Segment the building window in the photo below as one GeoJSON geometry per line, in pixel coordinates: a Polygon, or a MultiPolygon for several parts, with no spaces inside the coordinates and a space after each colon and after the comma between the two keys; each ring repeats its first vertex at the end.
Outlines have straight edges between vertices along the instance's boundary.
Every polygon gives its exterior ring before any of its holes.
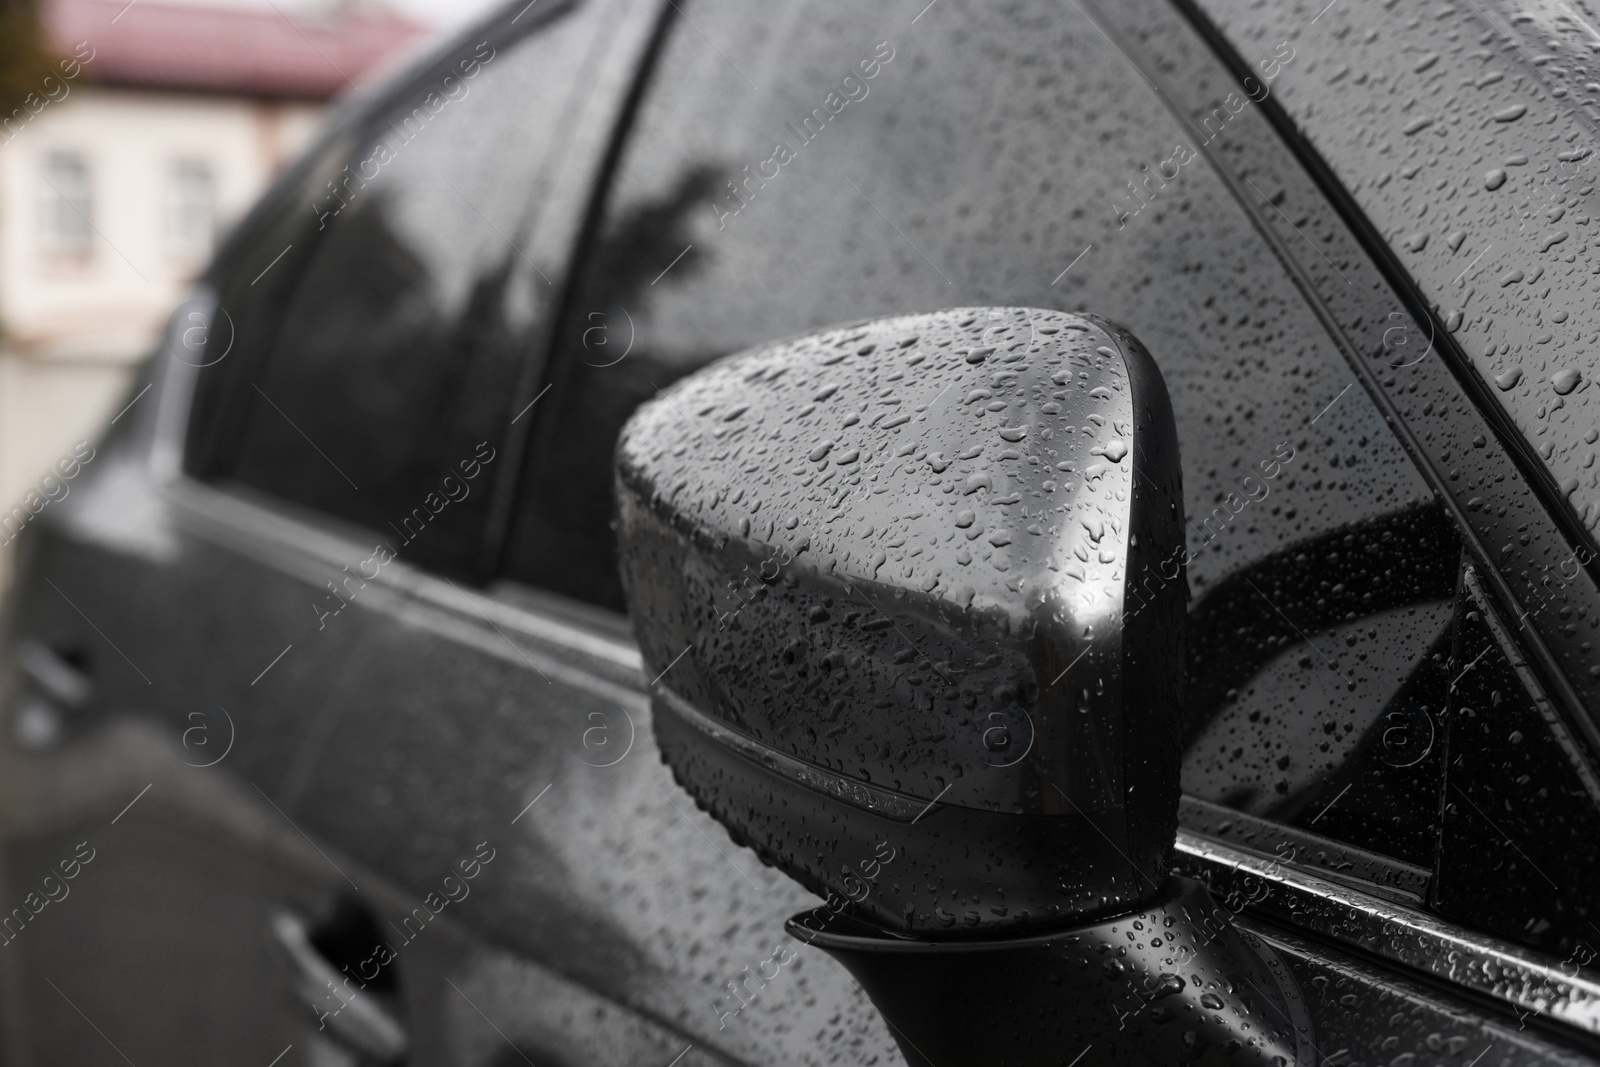
{"type": "Polygon", "coordinates": [[[165,224],[167,242],[170,250],[185,257],[201,257],[211,252],[215,231],[216,207],[215,179],[210,167],[197,161],[183,160],[175,163],[169,172],[166,191],[165,224]]]}
{"type": "Polygon", "coordinates": [[[46,250],[52,253],[80,257],[87,257],[92,249],[93,219],[93,203],[88,165],[81,156],[75,153],[58,152],[49,154],[44,161],[41,192],[43,237],[46,250]]]}

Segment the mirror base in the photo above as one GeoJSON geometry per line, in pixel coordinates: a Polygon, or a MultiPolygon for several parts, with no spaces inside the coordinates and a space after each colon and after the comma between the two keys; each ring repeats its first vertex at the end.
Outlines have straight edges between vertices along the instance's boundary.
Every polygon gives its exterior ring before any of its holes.
{"type": "Polygon", "coordinates": [[[1255,935],[1238,929],[1199,883],[1174,876],[1152,903],[1135,912],[1042,935],[980,941],[905,940],[843,918],[819,934],[790,920],[789,933],[828,952],[851,972],[889,1023],[909,1063],[954,1062],[1018,1065],[1222,1065],[1312,1065],[1315,1061],[1311,1024],[1297,983],[1273,950],[1255,935]]]}

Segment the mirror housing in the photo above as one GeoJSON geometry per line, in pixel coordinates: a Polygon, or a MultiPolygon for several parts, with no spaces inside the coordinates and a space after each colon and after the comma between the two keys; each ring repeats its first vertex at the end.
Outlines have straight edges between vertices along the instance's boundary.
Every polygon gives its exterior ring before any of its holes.
{"type": "Polygon", "coordinates": [[[894,932],[945,938],[1054,927],[1128,910],[1154,897],[1164,882],[1175,837],[1186,585],[1178,443],[1165,387],[1152,359],[1128,332],[1103,321],[1048,309],[955,309],[836,328],[732,356],[681,382],[632,417],[615,454],[623,577],[653,696],[657,739],[679,782],[741,842],[818,894],[837,893],[853,916],[894,932]]]}

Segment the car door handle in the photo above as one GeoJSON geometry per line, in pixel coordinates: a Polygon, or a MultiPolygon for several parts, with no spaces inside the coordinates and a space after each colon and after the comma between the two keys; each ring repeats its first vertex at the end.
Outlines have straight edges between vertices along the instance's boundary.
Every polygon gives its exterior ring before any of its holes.
{"type": "Polygon", "coordinates": [[[271,918],[271,930],[274,940],[289,959],[295,993],[318,1016],[320,1025],[353,1050],[380,1063],[394,1063],[405,1057],[409,1044],[405,1028],[392,1011],[374,993],[346,992],[345,977],[312,943],[308,923],[297,912],[281,908],[271,918]]]}
{"type": "Polygon", "coordinates": [[[15,655],[20,670],[38,690],[65,711],[77,711],[87,707],[93,688],[90,676],[48,645],[34,640],[21,642],[15,655]]]}

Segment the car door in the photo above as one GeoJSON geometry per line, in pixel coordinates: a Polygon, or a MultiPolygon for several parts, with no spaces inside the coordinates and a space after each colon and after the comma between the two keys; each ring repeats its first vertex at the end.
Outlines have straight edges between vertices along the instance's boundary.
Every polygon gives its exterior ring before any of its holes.
{"type": "MultiPolygon", "coordinates": [[[[1463,536],[1453,474],[1404,422],[1433,414],[1418,400],[1396,412],[1387,378],[1422,374],[1459,421],[1475,410],[1432,345],[1438,325],[1408,289],[1395,287],[1263,114],[1261,101],[1296,60],[1292,45],[1265,39],[1247,56],[1246,81],[1176,9],[1152,2],[1109,11],[1009,5],[1003,13],[935,6],[863,13],[818,4],[781,6],[758,20],[710,0],[690,6],[666,43],[624,151],[547,373],[556,402],[541,411],[505,563],[508,578],[619,610],[608,504],[598,495],[618,427],[634,405],[719,354],[834,323],[934,307],[1008,305],[1091,311],[1127,325],[1155,355],[1171,390],[1183,452],[1192,595],[1180,870],[1203,880],[1278,951],[1306,990],[1306,1057],[1355,1062],[1498,1051],[1504,1062],[1581,1062],[1594,988],[1559,942],[1507,938],[1510,925],[1540,926],[1525,908],[1492,921],[1493,900],[1526,894],[1538,876],[1515,865],[1468,871],[1491,831],[1466,829],[1465,791],[1493,786],[1486,751],[1473,785],[1463,725],[1476,703],[1514,699],[1505,687],[1469,696],[1465,684],[1495,662],[1513,677],[1527,659],[1485,606],[1494,565],[1475,530],[1463,536]]],[[[1563,823],[1587,826],[1586,760],[1537,685],[1515,697],[1547,712],[1536,745],[1548,774],[1560,771],[1563,823]]],[[[1517,468],[1464,421],[1453,438],[1483,458],[1476,491],[1524,500],[1517,468]]],[[[737,1020],[752,1030],[786,1003],[766,990],[737,1020]]],[[[687,410],[679,414],[713,444],[728,429],[687,410]]]]}
{"type": "MultiPolygon", "coordinates": [[[[201,747],[186,700],[238,716],[238,742],[183,810],[218,825],[226,793],[260,821],[213,834],[253,843],[256,869],[174,832],[167,852],[140,847],[117,885],[144,884],[137,911],[61,935],[51,954],[105,983],[48,1019],[76,1062],[187,1049],[184,1021],[242,1018],[262,1003],[287,1005],[271,1040],[215,1041],[208,1050],[351,1055],[318,1027],[348,1025],[368,996],[405,1024],[415,1062],[897,1062],[893,1037],[840,968],[806,950],[752,998],[751,975],[785,945],[782,920],[816,900],[767,870],[689,803],[654,759],[643,679],[620,613],[607,504],[614,432],[636,401],[720,353],[822,324],[927,307],[996,304],[1079,307],[1125,322],[1152,348],[1179,403],[1198,624],[1229,619],[1254,582],[1265,593],[1247,654],[1227,659],[1246,684],[1207,689],[1246,723],[1311,687],[1360,780],[1323,816],[1325,718],[1286,713],[1276,748],[1251,752],[1244,795],[1198,763],[1182,849],[1301,976],[1315,1052],[1339,1063],[1497,1046],[1506,1062],[1560,1061],[1541,1015],[1522,1033],[1513,1009],[1438,990],[1421,965],[1359,954],[1303,918],[1335,893],[1303,872],[1341,873],[1336,889],[1411,935],[1422,837],[1441,820],[1420,801],[1441,779],[1441,750],[1408,740],[1441,718],[1426,671],[1462,638],[1459,547],[1433,487],[1361,385],[1275,233],[1239,202],[1222,155],[1175,161],[1180,122],[1093,22],[1050,5],[862,11],[795,3],[756,13],[710,3],[632,12],[631,33],[577,37],[614,59],[610,118],[569,153],[576,218],[590,219],[567,287],[567,243],[522,236],[514,170],[493,172],[468,142],[443,146],[428,211],[501,252],[454,303],[496,323],[489,337],[455,348],[410,307],[428,279],[384,226],[347,237],[372,253],[319,262],[322,244],[300,245],[305,219],[335,234],[374,200],[340,168],[377,158],[360,135],[316,163],[283,226],[265,209],[233,257],[199,353],[175,343],[201,371],[190,417],[183,382],[161,384],[164,408],[105,443],[122,461],[82,491],[28,550],[15,624],[68,665],[89,663],[102,697],[82,714],[64,712],[52,767],[29,778],[36,811],[59,810],[44,782],[92,782],[133,749],[107,726],[144,731],[169,756],[201,747]],[[145,961],[216,958],[216,931],[162,893],[178,871],[239,899],[240,973],[280,968],[273,987],[193,982],[202,1011],[182,1017],[145,961]],[[357,358],[358,375],[330,372],[363,331],[260,328],[243,313],[264,284],[276,308],[353,307],[392,348],[412,336],[479,371],[444,383],[357,358]],[[1324,853],[1289,851],[1191,814],[1218,808],[1275,829],[1306,820],[1324,853]],[[1366,623],[1359,632],[1306,588],[1349,565],[1366,587],[1327,592],[1366,623]],[[321,958],[343,990],[313,1006],[291,964],[321,958]],[[380,510],[366,503],[394,469],[415,496],[380,510]],[[609,141],[643,56],[651,59],[614,155],[609,141]],[[505,434],[478,456],[477,403],[505,434]],[[173,918],[142,941],[109,937],[157,914],[173,918]],[[558,322],[536,298],[541,270],[560,291],[558,322]],[[147,467],[169,476],[186,445],[188,472],[154,488],[147,467]],[[1278,911],[1257,885],[1303,894],[1278,911]],[[1387,896],[1349,884],[1355,861],[1387,896]],[[396,418],[420,394],[426,415],[396,418]]],[[[497,22],[529,37],[530,67],[590,52],[512,7],[497,22]]],[[[8,885],[74,856],[76,826],[59,858],[28,831],[8,853],[8,885]]],[[[1195,34],[1156,7],[1143,45],[1209,61],[1195,34]]],[[[121,793],[90,806],[123,829],[167,791],[157,783],[124,814],[121,793]]],[[[35,967],[6,970],[29,1006],[56,995],[35,967]]],[[[73,910],[65,900],[16,938],[20,950],[73,910]]],[[[49,696],[49,665],[27,675],[33,696],[49,696]]],[[[445,131],[453,99],[415,140],[445,131]]]]}
{"type": "MultiPolygon", "coordinates": [[[[683,1048],[667,1025],[621,1009],[544,967],[513,967],[476,915],[499,914],[488,928],[545,929],[577,956],[596,939],[582,899],[553,889],[548,849],[507,847],[542,814],[530,808],[597,708],[612,720],[636,711],[637,656],[602,624],[486,599],[480,559],[518,421],[510,400],[538,358],[592,189],[659,21],[660,4],[605,0],[509,7],[407,72],[394,87],[352,104],[322,143],[235,233],[65,500],[29,532],[9,613],[13,739],[7,762],[6,892],[17,899],[5,942],[7,1056],[15,1062],[489,1063],[534,1054],[551,1063],[669,1059],[683,1048]]],[[[583,960],[587,967],[633,966],[614,954],[583,960]]]]}

